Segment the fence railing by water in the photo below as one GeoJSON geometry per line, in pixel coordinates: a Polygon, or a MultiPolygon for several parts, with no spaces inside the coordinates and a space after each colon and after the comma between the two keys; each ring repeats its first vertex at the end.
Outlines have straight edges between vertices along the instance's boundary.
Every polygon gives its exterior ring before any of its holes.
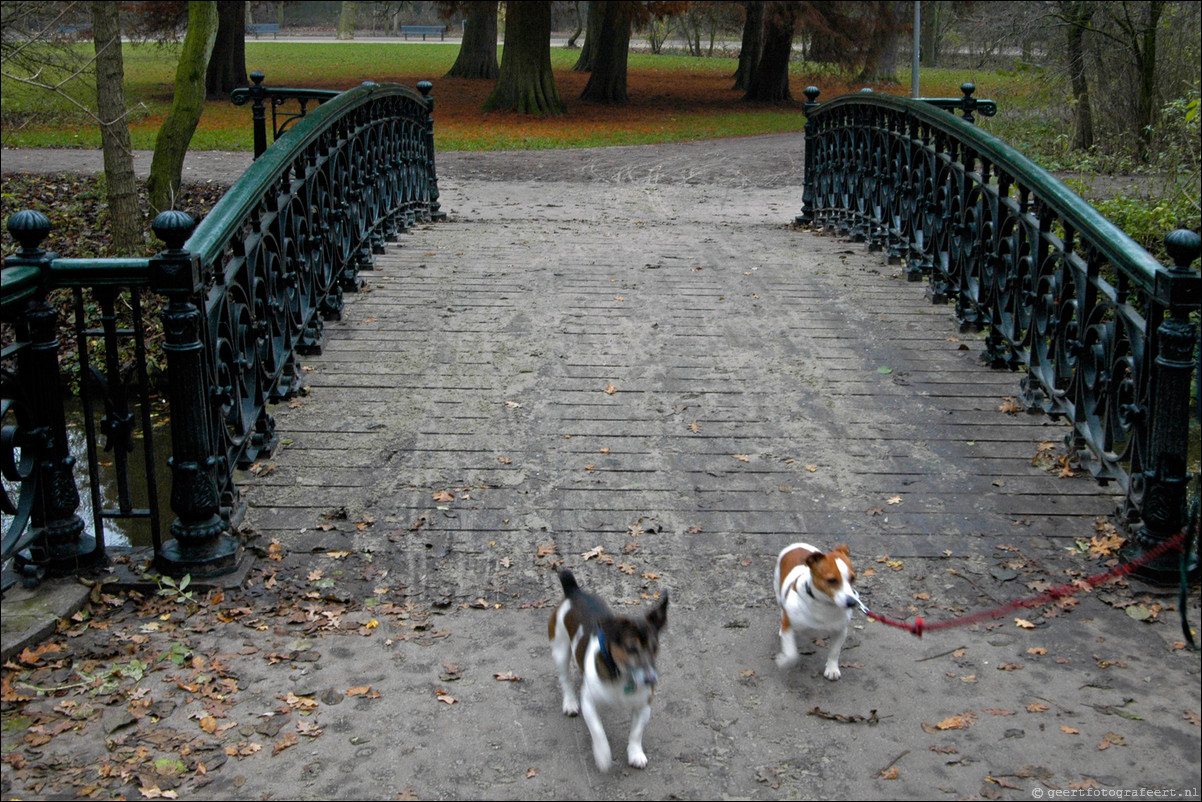
{"type": "MultiPolygon", "coordinates": [[[[1021,396],[1028,409],[1071,421],[1070,446],[1099,481],[1119,483],[1125,497],[1118,514],[1138,551],[1147,551],[1198,522],[1188,500],[1189,444],[1202,424],[1199,388],[1198,313],[1202,299],[1202,278],[1190,266],[1199,256],[1199,235],[1186,229],[1169,233],[1165,241],[1172,264],[1164,266],[1066,186],[1001,140],[943,109],[965,108],[973,93],[966,84],[965,99],[935,104],[875,93],[852,94],[819,103],[817,87],[806,89],[806,165],[802,212],[795,222],[860,240],[906,264],[910,280],[927,280],[934,302],[952,302],[961,325],[985,332],[984,359],[994,367],[1022,370],[1021,396]]],[[[1175,555],[1149,567],[1147,574],[1177,577],[1175,555]]]]}
{"type": "MultiPolygon", "coordinates": [[[[6,334],[0,385],[3,422],[0,463],[5,481],[0,503],[4,516],[3,561],[13,558],[16,572],[31,582],[46,574],[66,574],[105,558],[105,522],[136,517],[149,521],[157,570],[175,576],[216,576],[235,570],[242,545],[233,533],[242,512],[235,471],[270,453],[277,442],[268,403],[290,397],[301,385],[296,355],[322,348],[323,321],[339,317],[345,292],[354,291],[384,245],[416,222],[441,217],[434,160],[431,85],[424,81],[417,88],[369,83],[343,93],[324,93],[319,108],[274,128],[275,144],[257,153],[257,159],[199,225],[183,212],[163,212],[151,227],[167,247],[153,258],[67,259],[40,248],[50,229],[46,216],[32,209],[14,214],[7,227],[22,248],[4,262],[2,303],[6,334]],[[146,292],[160,294],[166,302],[161,318],[170,426],[171,506],[175,519],[166,533],[160,530],[153,466],[162,456],[151,425],[141,299],[146,292]],[[72,290],[89,464],[80,467],[69,449],[59,362],[62,324],[47,295],[60,287],[72,290]],[[141,428],[148,499],[137,505],[129,491],[130,451],[141,428]],[[107,509],[100,499],[100,446],[114,453],[118,503],[107,509]],[[79,486],[91,487],[94,537],[79,515],[79,486]],[[134,372],[122,371],[121,340],[132,340],[134,372]],[[128,305],[134,316],[124,329],[117,325],[117,305],[128,305]],[[87,307],[99,308],[99,329],[88,322],[87,307]],[[92,342],[97,343],[103,367],[91,366],[92,342]],[[92,409],[104,407],[97,432],[92,409]]],[[[250,96],[269,100],[274,108],[309,91],[262,88],[260,73],[250,96]]]]}

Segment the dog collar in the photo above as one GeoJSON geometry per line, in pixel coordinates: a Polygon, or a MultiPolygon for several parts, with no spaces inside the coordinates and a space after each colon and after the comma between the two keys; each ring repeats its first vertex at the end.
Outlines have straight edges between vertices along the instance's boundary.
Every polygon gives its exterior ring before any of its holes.
{"type": "Polygon", "coordinates": [[[611,676],[616,678],[619,674],[617,665],[610,653],[608,648],[606,639],[602,630],[598,626],[597,631],[597,637],[599,654],[611,676]]]}
{"type": "Polygon", "coordinates": [[[808,596],[812,599],[816,599],[812,591],[811,583],[807,580],[804,584],[804,588],[807,596],[808,596]]]}

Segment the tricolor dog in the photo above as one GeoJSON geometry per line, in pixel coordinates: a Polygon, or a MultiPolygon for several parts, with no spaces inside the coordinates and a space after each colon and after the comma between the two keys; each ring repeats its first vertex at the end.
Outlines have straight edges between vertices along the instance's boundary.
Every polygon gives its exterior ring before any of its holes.
{"type": "Polygon", "coordinates": [[[853,586],[855,575],[846,545],[840,545],[825,553],[806,543],[793,543],[780,552],[775,569],[775,592],[781,611],[780,635],[781,651],[776,658],[777,665],[782,668],[793,664],[799,658],[794,633],[799,629],[829,634],[831,643],[823,674],[829,681],[840,678],[839,655],[847,634],[854,609],[860,606],[860,598],[853,586]]]}
{"type": "Polygon", "coordinates": [[[633,619],[613,615],[602,599],[580,589],[571,571],[561,570],[559,574],[565,597],[549,620],[548,633],[563,695],[563,712],[570,717],[582,712],[591,736],[595,762],[600,771],[607,772],[611,764],[611,750],[598,711],[604,705],[631,710],[632,721],[627,750],[628,764],[637,768],[646,767],[647,759],[642,746],[642,736],[651,714],[650,705],[657,682],[656,661],[659,632],[666,626],[667,596],[643,618],[633,619]],[[569,664],[574,659],[583,676],[579,700],[569,675],[569,664]]]}

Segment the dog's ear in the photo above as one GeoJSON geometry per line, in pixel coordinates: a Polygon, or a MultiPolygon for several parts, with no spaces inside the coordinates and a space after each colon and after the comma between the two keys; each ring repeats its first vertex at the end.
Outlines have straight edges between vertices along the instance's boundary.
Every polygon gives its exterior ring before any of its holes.
{"type": "Polygon", "coordinates": [[[657,630],[663,629],[666,625],[668,601],[668,596],[665,592],[661,602],[646,615],[646,619],[649,624],[657,630]]]}
{"type": "Polygon", "coordinates": [[[849,547],[844,543],[835,546],[832,550],[833,552],[837,552],[842,554],[845,558],[849,557],[849,547]]]}
{"type": "Polygon", "coordinates": [[[815,551],[809,554],[806,560],[805,564],[812,569],[816,565],[824,559],[826,555],[824,553],[815,551]]]}

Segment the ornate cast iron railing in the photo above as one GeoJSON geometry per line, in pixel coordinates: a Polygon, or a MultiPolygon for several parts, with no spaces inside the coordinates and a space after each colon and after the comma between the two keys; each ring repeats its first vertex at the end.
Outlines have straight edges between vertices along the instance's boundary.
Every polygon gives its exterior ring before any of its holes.
{"type": "MultiPolygon", "coordinates": [[[[1190,266],[1199,256],[1199,236],[1191,231],[1175,231],[1165,239],[1172,265],[1163,266],[1067,187],[1002,141],[955,116],[906,98],[862,93],[817,103],[818,89],[806,89],[806,167],[801,224],[857,238],[906,263],[911,280],[927,279],[935,302],[953,301],[960,322],[987,331],[983,358],[995,367],[1023,369],[1022,394],[1028,409],[1072,422],[1069,443],[1100,482],[1116,481],[1125,493],[1119,513],[1137,548],[1147,550],[1180,532],[1187,522],[1188,446],[1190,435],[1190,385],[1199,380],[1197,315],[1202,299],[1202,279],[1190,266]]],[[[1149,572],[1174,574],[1171,557],[1149,572]]]]}
{"type": "MultiPolygon", "coordinates": [[[[3,353],[3,438],[0,461],[6,483],[0,502],[4,515],[3,560],[13,557],[24,574],[66,573],[103,558],[105,517],[149,517],[157,568],[168,575],[216,576],[236,569],[241,544],[231,533],[242,509],[234,471],[269,453],[277,442],[267,404],[293,395],[300,385],[296,355],[321,349],[324,320],[338,318],[346,291],[354,291],[386,242],[416,223],[439,216],[428,81],[418,89],[368,83],[330,98],[280,133],[198,226],[182,211],[159,214],[151,228],[168,247],[151,259],[61,259],[40,249],[50,225],[41,212],[18,212],[7,225],[22,250],[5,260],[2,297],[5,325],[13,323],[3,353]],[[59,323],[46,293],[65,286],[76,292],[79,348],[83,389],[98,388],[106,410],[100,426],[116,454],[129,452],[134,426],[127,399],[130,383],[147,388],[140,318],[127,330],[118,330],[112,310],[115,298],[139,312],[141,293],[153,290],[167,300],[162,316],[171,435],[171,508],[176,517],[167,538],[159,537],[155,499],[139,511],[122,489],[117,510],[97,514],[94,541],[80,518],[75,459],[69,452],[58,365],[59,323]],[[144,373],[131,382],[121,375],[116,342],[122,335],[135,339],[135,361],[144,373]],[[101,329],[84,330],[84,292],[101,308],[101,329]],[[102,372],[88,366],[88,337],[100,340],[107,364],[102,372]]],[[[99,511],[95,429],[87,412],[88,476],[99,511]]],[[[150,434],[149,399],[142,395],[142,431],[150,434]]],[[[145,464],[154,465],[153,440],[147,435],[145,464]]],[[[129,472],[125,456],[113,458],[119,475],[129,472]]]]}

